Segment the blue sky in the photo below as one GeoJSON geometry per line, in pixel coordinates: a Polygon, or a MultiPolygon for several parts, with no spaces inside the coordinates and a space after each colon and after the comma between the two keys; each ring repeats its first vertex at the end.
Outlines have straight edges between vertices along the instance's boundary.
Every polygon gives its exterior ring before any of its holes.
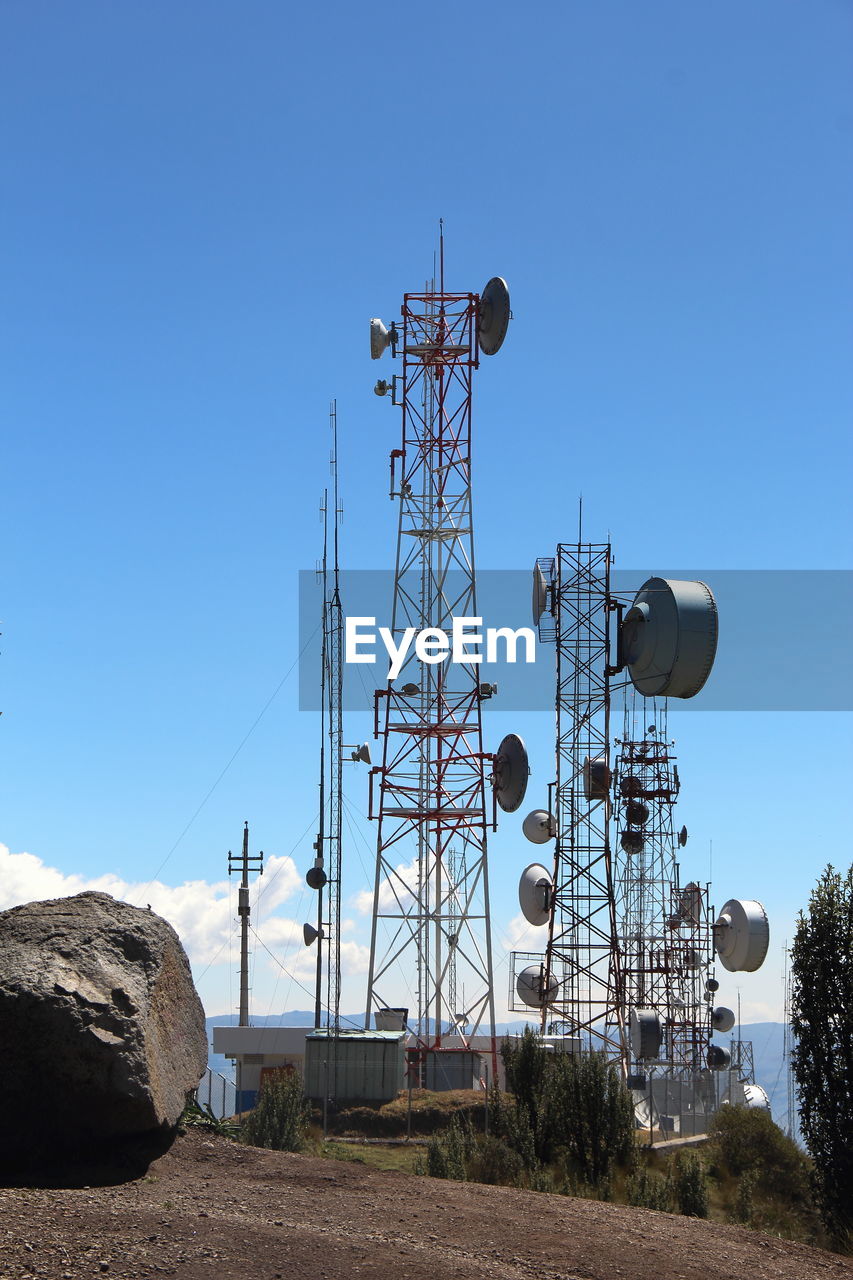
{"type": "MultiPolygon", "coordinates": [[[[309,860],[316,805],[317,717],[298,711],[295,671],[242,742],[297,657],[298,574],[320,553],[319,497],[328,477],[328,400],[338,397],[346,565],[386,569],[394,556],[394,509],[387,497],[387,453],[398,444],[396,410],[373,396],[366,320],[397,315],[402,295],[430,275],[439,215],[446,219],[449,286],[477,290],[494,273],[510,281],[514,318],[504,349],[477,374],[474,479],[479,565],[521,569],[574,533],[581,490],[588,537],[612,537],[619,568],[850,569],[849,469],[851,424],[853,13],[843,2],[633,3],[462,6],[442,26],[411,5],[389,10],[270,3],[5,3],[0,5],[2,340],[4,355],[0,840],[9,849],[0,906],[97,880],[159,904],[185,934],[210,1014],[232,1007],[224,860],[248,817],[254,843],[282,861],[261,905],[260,933],[293,972],[308,973],[294,930],[312,907],[297,882],[309,860]]],[[[849,716],[838,713],[675,713],[685,822],[700,875],[713,840],[716,898],[760,896],[770,909],[775,945],[763,974],[741,980],[746,1017],[771,1016],[779,1000],[780,944],[824,864],[848,859],[849,716]]],[[[525,852],[518,825],[506,821],[491,847],[496,924],[507,932],[525,852]]],[[[486,724],[493,746],[509,728],[530,740],[534,790],[552,776],[549,717],[491,712],[486,724]]],[[[354,833],[345,889],[351,903],[373,858],[362,775],[347,774],[354,833]]],[[[255,966],[258,1013],[305,997],[262,953],[255,966]]],[[[352,908],[350,1008],[362,1007],[364,919],[352,908]]],[[[778,646],[793,599],[767,619],[767,646],[778,646]]],[[[348,738],[368,736],[367,710],[348,716],[348,738]]],[[[804,651],[822,688],[836,676],[804,651]]]]}

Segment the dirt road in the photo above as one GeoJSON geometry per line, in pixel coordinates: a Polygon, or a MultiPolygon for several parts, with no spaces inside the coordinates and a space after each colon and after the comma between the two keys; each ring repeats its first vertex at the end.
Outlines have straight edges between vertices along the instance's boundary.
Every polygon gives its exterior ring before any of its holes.
{"type": "Polygon", "coordinates": [[[256,1150],[190,1131],[138,1179],[109,1187],[0,1189],[0,1275],[5,1280],[73,1280],[94,1276],[126,1280],[165,1276],[203,1280],[350,1280],[354,1276],[412,1280],[539,1280],[654,1280],[818,1280],[853,1280],[853,1260],[768,1237],[750,1230],[564,1197],[371,1171],[355,1164],[256,1150]]]}

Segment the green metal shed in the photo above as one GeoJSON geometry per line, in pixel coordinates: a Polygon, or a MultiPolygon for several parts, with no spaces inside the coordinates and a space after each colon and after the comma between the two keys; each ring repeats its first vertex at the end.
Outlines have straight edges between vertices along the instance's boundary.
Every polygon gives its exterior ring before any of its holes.
{"type": "Polygon", "coordinates": [[[318,1100],[324,1098],[327,1089],[337,1102],[355,1101],[386,1102],[397,1096],[404,1083],[404,1045],[406,1032],[400,1031],[341,1030],[336,1037],[324,1029],[312,1031],[305,1039],[304,1089],[307,1097],[318,1100]],[[332,1067],[334,1061],[334,1084],[332,1067]]]}

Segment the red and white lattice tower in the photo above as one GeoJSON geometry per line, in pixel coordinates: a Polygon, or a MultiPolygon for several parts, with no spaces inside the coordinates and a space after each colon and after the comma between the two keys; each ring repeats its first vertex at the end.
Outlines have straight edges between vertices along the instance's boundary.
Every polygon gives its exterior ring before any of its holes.
{"type": "MultiPolygon", "coordinates": [[[[382,740],[381,763],[371,771],[371,816],[378,819],[377,847],[366,1021],[378,1010],[410,1006],[409,1026],[422,1050],[441,1049],[443,1038],[466,1026],[468,1036],[488,1036],[494,1062],[494,1007],[486,834],[493,800],[486,784],[492,761],[482,748],[481,700],[492,692],[480,685],[478,666],[431,654],[432,661],[421,660],[412,647],[399,675],[375,694],[375,735],[382,740]],[[458,1007],[450,1007],[450,989],[459,993],[458,1007]]],[[[373,356],[389,346],[403,368],[393,381],[393,402],[402,408],[402,447],[391,454],[391,495],[400,501],[391,629],[396,644],[407,629],[452,633],[453,618],[477,616],[471,483],[472,381],[481,350],[490,355],[501,343],[510,311],[504,283],[491,281],[482,294],[445,292],[442,244],[439,286],[404,295],[399,329],[371,322],[373,356]]],[[[380,381],[376,392],[392,391],[392,385],[380,381]]]]}

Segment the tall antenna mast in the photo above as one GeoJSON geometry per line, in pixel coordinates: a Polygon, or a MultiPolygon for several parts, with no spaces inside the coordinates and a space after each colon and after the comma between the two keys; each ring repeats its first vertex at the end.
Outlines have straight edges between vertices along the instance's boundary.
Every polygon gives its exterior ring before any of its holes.
{"type": "Polygon", "coordinates": [[[247,821],[244,826],[241,855],[235,856],[228,850],[228,874],[235,870],[241,872],[241,880],[238,892],[238,912],[241,928],[239,1026],[249,1026],[248,936],[250,925],[249,880],[250,867],[257,869],[259,875],[263,874],[263,851],[256,855],[249,855],[249,830],[247,821]]]}
{"type": "MultiPolygon", "coordinates": [[[[366,1017],[368,1027],[374,1010],[383,1022],[404,1004],[416,1006],[409,1021],[422,1057],[441,1049],[443,1038],[459,1016],[473,1035],[486,1035],[494,1067],[496,1050],[486,831],[490,820],[486,789],[488,755],[483,751],[481,703],[494,689],[480,684],[478,664],[452,661],[448,652],[424,662],[411,649],[398,676],[375,694],[375,734],[382,739],[382,762],[371,771],[371,817],[379,819],[366,1017]],[[450,1008],[451,965],[454,985],[465,991],[465,1010],[450,1008]],[[464,846],[465,859],[453,858],[451,848],[464,846]]],[[[391,631],[398,644],[406,628],[452,632],[453,618],[477,616],[471,488],[472,383],[480,352],[493,355],[500,347],[509,321],[509,294],[502,279],[491,279],[481,294],[447,292],[444,279],[444,222],[440,222],[439,283],[403,297],[401,330],[371,320],[371,355],[378,359],[387,348],[402,355],[402,376],[375,384],[377,395],[389,393],[402,410],[402,448],[392,453],[392,497],[399,500],[397,551],[391,631]]]]}
{"type": "MultiPolygon", "coordinates": [[[[341,964],[340,954],[341,914],[342,775],[343,751],[343,616],[340,592],[339,529],[342,512],[339,500],[338,448],[336,399],[330,404],[330,426],[332,434],[332,453],[331,458],[333,517],[333,585],[325,603],[324,622],[328,668],[327,684],[328,700],[329,767],[327,858],[328,866],[328,918],[329,922],[327,1004],[330,1025],[336,1037],[340,1028],[341,964]]],[[[334,1067],[330,1071],[332,1097],[335,1091],[334,1067]]]]}

